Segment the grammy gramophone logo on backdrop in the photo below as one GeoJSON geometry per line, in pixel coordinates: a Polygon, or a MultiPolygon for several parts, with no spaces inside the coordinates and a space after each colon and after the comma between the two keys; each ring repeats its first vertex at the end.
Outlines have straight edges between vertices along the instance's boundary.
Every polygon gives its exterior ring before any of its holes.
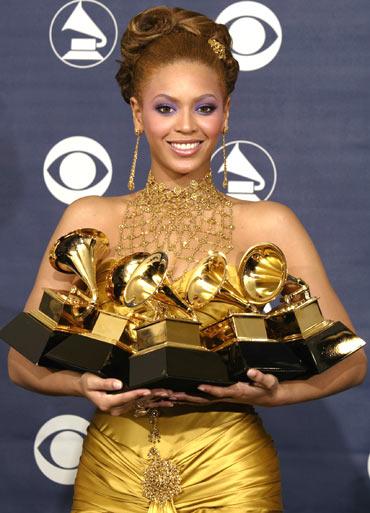
{"type": "MultiPolygon", "coordinates": [[[[253,142],[244,140],[235,140],[227,143],[226,146],[228,177],[228,187],[227,194],[232,197],[243,200],[253,201],[266,200],[270,198],[275,188],[277,179],[277,172],[274,160],[265,148],[253,142]]],[[[217,173],[217,184],[222,191],[222,180],[223,168],[222,147],[219,147],[214,153],[212,157],[213,167],[217,173]]]]}
{"type": "Polygon", "coordinates": [[[86,196],[95,195],[102,196],[106,191],[111,183],[113,170],[110,156],[104,147],[94,139],[83,136],[72,136],[60,141],[51,148],[46,157],[44,162],[43,173],[45,183],[50,193],[57,199],[65,204],[69,204],[76,200],[86,196]]]}
{"type": "Polygon", "coordinates": [[[227,25],[233,41],[233,56],[238,60],[241,71],[252,71],[263,67],[270,63],[275,57],[279,51],[282,41],[282,28],[278,18],[270,8],[258,2],[252,1],[241,1],[230,4],[217,17],[216,22],[227,25]]]}
{"type": "Polygon", "coordinates": [[[109,57],[116,45],[118,34],[117,22],[111,11],[101,2],[94,0],[74,0],[67,3],[57,11],[52,20],[49,31],[49,38],[51,46],[56,56],[66,64],[73,67],[82,68],[90,68],[99,64],[109,57]]]}

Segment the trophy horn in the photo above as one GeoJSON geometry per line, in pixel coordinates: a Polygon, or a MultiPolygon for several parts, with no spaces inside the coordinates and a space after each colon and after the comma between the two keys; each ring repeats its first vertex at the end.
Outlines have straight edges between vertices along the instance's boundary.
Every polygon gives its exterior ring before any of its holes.
{"type": "Polygon", "coordinates": [[[123,257],[114,263],[107,277],[106,288],[106,292],[109,298],[113,300],[115,303],[124,304],[124,296],[123,298],[124,291],[131,276],[134,271],[150,254],[146,252],[137,252],[130,255],[123,257]]]}
{"type": "Polygon", "coordinates": [[[163,252],[159,251],[152,254],[145,258],[136,268],[132,273],[123,291],[123,297],[125,305],[129,307],[138,307],[148,301],[156,301],[167,307],[174,307],[185,313],[187,317],[194,319],[194,314],[191,308],[172,288],[170,282],[167,277],[168,259],[167,255],[163,252]]]}
{"type": "Polygon", "coordinates": [[[57,271],[78,276],[87,286],[90,296],[83,293],[76,287],[72,287],[71,294],[75,294],[84,300],[83,310],[81,306],[73,308],[74,316],[84,318],[93,311],[97,304],[98,300],[98,289],[96,281],[96,271],[97,265],[104,257],[107,253],[109,248],[109,242],[106,236],[103,232],[90,228],[83,228],[71,232],[59,238],[52,247],[49,253],[49,262],[57,271]]]}
{"type": "Polygon", "coordinates": [[[200,261],[190,276],[186,292],[186,297],[187,301],[193,308],[197,309],[201,308],[211,301],[224,302],[238,307],[251,309],[253,308],[249,301],[242,297],[238,290],[227,280],[227,264],[225,255],[220,252],[210,252],[209,256],[200,261]]]}
{"type": "Polygon", "coordinates": [[[239,265],[238,273],[243,292],[250,303],[257,305],[263,305],[276,298],[285,286],[287,278],[287,264],[285,256],[278,246],[272,243],[262,243],[250,247],[243,256],[239,265]]]}

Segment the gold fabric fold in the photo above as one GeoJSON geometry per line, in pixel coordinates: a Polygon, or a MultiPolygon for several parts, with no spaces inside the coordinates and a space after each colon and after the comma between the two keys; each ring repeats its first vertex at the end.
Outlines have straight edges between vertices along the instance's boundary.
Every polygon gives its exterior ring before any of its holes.
{"type": "Polygon", "coordinates": [[[270,436],[265,431],[257,414],[223,411],[202,411],[169,416],[164,415],[159,418],[161,442],[157,445],[162,458],[170,458],[180,469],[182,492],[172,501],[162,505],[148,502],[142,495],[142,480],[149,448],[147,418],[133,418],[128,416],[114,417],[99,412],[95,416],[89,428],[76,480],[72,513],[211,513],[276,513],[282,511],[278,458],[270,436]]]}

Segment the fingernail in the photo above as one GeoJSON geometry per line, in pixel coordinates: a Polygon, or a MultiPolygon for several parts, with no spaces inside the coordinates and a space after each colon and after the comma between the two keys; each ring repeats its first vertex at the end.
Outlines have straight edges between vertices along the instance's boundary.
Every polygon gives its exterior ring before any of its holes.
{"type": "Polygon", "coordinates": [[[258,372],[254,369],[249,369],[247,373],[247,376],[251,378],[252,378],[256,377],[257,373],[258,372]]]}
{"type": "Polygon", "coordinates": [[[119,381],[114,381],[113,384],[113,388],[116,390],[122,389],[123,385],[123,383],[119,381]]]}
{"type": "Polygon", "coordinates": [[[202,391],[206,391],[206,387],[202,385],[200,385],[199,387],[198,385],[198,390],[202,391]]]}

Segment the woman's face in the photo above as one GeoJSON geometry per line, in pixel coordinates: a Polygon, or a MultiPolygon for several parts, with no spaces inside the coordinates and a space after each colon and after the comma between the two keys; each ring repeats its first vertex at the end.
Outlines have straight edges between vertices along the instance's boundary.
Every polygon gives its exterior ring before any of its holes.
{"type": "Polygon", "coordinates": [[[209,67],[201,63],[194,63],[186,61],[181,61],[161,67],[145,81],[141,93],[141,105],[135,98],[131,98],[135,127],[144,130],[150,149],[152,162],[151,167],[152,171],[158,179],[181,179],[181,175],[189,175],[193,178],[200,178],[210,169],[210,159],[216,145],[219,136],[226,125],[229,108],[229,101],[224,102],[224,94],[217,73],[209,67]]]}

